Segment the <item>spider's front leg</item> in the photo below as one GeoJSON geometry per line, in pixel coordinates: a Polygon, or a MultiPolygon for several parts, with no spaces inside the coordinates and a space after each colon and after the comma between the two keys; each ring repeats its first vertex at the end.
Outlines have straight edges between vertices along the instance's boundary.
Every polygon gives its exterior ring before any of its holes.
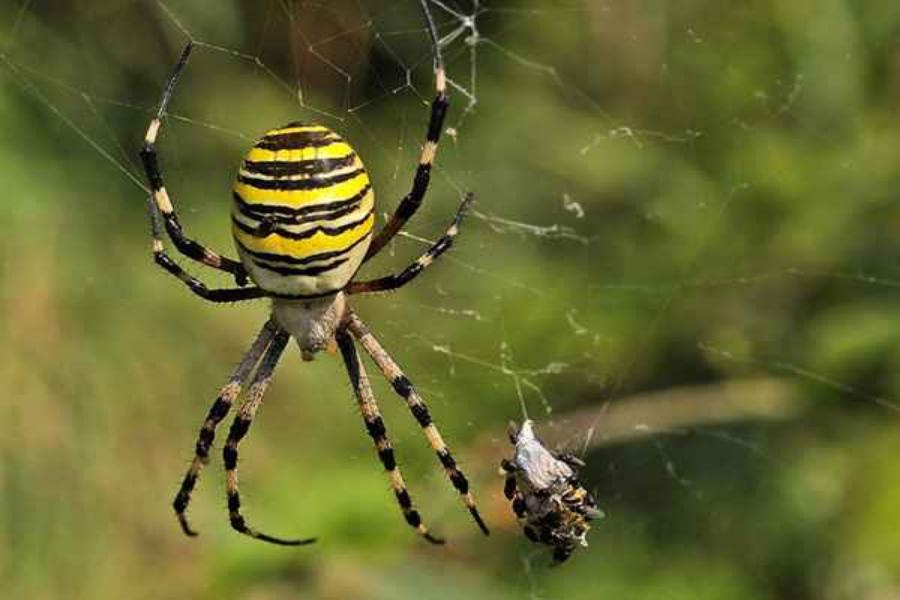
{"type": "Polygon", "coordinates": [[[389,221],[374,237],[367,251],[364,262],[378,254],[381,250],[402,228],[405,223],[413,216],[420,206],[428,190],[433,166],[443,126],[449,106],[449,98],[447,90],[447,79],[436,26],[427,4],[427,0],[422,0],[421,4],[426,20],[434,57],[436,95],[432,103],[429,121],[426,132],[426,138],[421,150],[411,189],[403,198],[389,221]]]}
{"type": "Polygon", "coordinates": [[[140,154],[151,193],[151,217],[153,225],[153,251],[156,262],[168,272],[179,278],[197,294],[209,300],[228,302],[259,297],[263,294],[251,287],[249,293],[241,294],[234,290],[209,290],[202,283],[186,274],[165,254],[160,230],[164,228],[178,251],[189,258],[210,267],[232,274],[239,286],[247,285],[247,273],[241,263],[221,255],[188,237],[184,232],[165,186],[156,148],[156,141],[162,125],[162,120],[180,74],[187,62],[192,46],[189,42],[166,84],[155,115],[148,127],[140,154]],[[157,226],[157,221],[162,221],[162,226],[157,226]]]}

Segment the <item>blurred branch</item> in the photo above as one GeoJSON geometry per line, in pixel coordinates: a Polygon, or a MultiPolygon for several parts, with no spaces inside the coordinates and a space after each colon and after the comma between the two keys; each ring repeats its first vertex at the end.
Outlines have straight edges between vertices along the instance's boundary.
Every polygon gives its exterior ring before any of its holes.
{"type": "MultiPolygon", "coordinates": [[[[569,446],[574,439],[587,436],[583,450],[630,442],[658,434],[675,433],[687,428],[748,421],[787,420],[801,412],[804,406],[792,383],[778,378],[758,378],[752,379],[693,386],[685,386],[643,393],[553,416],[548,422],[536,417],[537,432],[542,441],[550,447],[569,446]]],[[[482,464],[494,455],[498,460],[508,453],[505,432],[492,431],[482,435],[473,445],[470,459],[482,464]]]]}
{"type": "Polygon", "coordinates": [[[773,378],[754,379],[693,386],[686,386],[639,394],[560,415],[543,425],[538,421],[539,435],[548,446],[564,446],[580,436],[589,435],[584,449],[601,447],[634,441],[650,436],[675,432],[687,428],[747,421],[786,420],[802,412],[803,404],[793,385],[785,380],[773,378]]]}

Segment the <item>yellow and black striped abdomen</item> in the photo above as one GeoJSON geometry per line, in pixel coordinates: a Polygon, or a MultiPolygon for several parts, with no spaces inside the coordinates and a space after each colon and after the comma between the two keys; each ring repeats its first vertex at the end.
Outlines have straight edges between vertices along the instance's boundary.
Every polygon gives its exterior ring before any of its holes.
{"type": "Polygon", "coordinates": [[[232,213],[233,233],[241,259],[251,277],[261,288],[276,294],[296,296],[312,296],[337,291],[344,287],[360,266],[369,244],[374,222],[374,194],[365,168],[353,149],[336,133],[324,126],[293,123],[266,133],[245,156],[233,189],[234,204],[232,213]]]}

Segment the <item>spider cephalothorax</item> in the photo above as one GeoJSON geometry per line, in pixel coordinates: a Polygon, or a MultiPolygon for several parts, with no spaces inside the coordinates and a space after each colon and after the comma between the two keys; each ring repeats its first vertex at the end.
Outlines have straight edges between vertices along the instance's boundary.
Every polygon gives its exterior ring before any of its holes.
{"type": "Polygon", "coordinates": [[[472,196],[466,195],[447,231],[423,254],[401,272],[369,281],[353,281],[359,267],[378,253],[416,211],[425,196],[448,103],[446,78],[433,19],[422,1],[435,58],[437,92],[412,187],[385,226],[374,236],[374,195],[366,171],[352,147],[336,133],[323,125],[294,123],[267,132],[244,157],[233,190],[232,229],[240,260],[228,259],[185,236],[163,181],[155,146],[163,115],[192,48],[188,44],[166,85],[155,117],[150,123],[141,155],[152,192],[150,200],[154,261],[201,297],[212,302],[232,302],[266,297],[272,299],[272,314],[213,404],[199,432],[195,455],[172,505],[185,532],[194,536],[185,515],[192,491],[209,454],[218,424],[226,417],[249,377],[249,384],[223,448],[230,524],[238,531],[264,541],[292,545],[308,543],[313,539],[284,540],[258,532],[247,524],[242,513],[237,481],[238,447],[259,408],[277,362],[292,337],[308,361],[323,349],[337,347],[344,361],[365,423],[406,521],[430,542],[442,542],[427,530],[408,493],[363,365],[359,362],[358,342],[407,404],[457,492],[481,530],[487,533],[466,479],[443,440],[417,390],[349,305],[348,296],[397,289],[413,279],[451,246],[472,196]],[[164,229],[180,253],[207,266],[232,274],[239,288],[213,289],[186,273],[164,250],[164,229]]]}
{"type": "Polygon", "coordinates": [[[586,535],[590,527],[589,522],[603,516],[591,494],[579,483],[576,469],[585,465],[580,459],[571,455],[551,452],[536,438],[531,420],[526,420],[520,428],[510,427],[510,439],[516,448],[512,460],[503,460],[501,466],[506,475],[505,496],[512,501],[513,511],[522,524],[526,536],[533,542],[545,544],[553,549],[553,557],[556,562],[563,562],[579,547],[587,546],[586,535]]]}

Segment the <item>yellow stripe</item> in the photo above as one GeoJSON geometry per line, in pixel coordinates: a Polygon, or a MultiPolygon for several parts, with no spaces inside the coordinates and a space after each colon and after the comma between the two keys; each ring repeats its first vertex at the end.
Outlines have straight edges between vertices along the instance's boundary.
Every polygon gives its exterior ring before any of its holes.
{"type": "Polygon", "coordinates": [[[311,146],[297,149],[287,149],[275,151],[253,147],[244,159],[255,162],[266,162],[275,161],[294,162],[304,160],[335,158],[341,158],[353,152],[353,148],[343,141],[336,141],[326,146],[316,147],[311,146]]]}
{"type": "Polygon", "coordinates": [[[236,182],[233,189],[247,204],[270,205],[276,205],[294,208],[346,199],[350,198],[360,192],[370,182],[366,172],[361,172],[358,176],[343,182],[332,185],[324,188],[308,190],[263,190],[241,182],[236,182]]]}
{"type": "Polygon", "coordinates": [[[263,238],[256,237],[246,233],[233,225],[232,230],[235,237],[243,246],[252,251],[274,254],[295,258],[299,258],[330,251],[340,251],[350,246],[371,232],[374,222],[374,212],[360,225],[334,236],[319,232],[308,238],[300,240],[294,240],[282,237],[275,233],[263,238]]]}

